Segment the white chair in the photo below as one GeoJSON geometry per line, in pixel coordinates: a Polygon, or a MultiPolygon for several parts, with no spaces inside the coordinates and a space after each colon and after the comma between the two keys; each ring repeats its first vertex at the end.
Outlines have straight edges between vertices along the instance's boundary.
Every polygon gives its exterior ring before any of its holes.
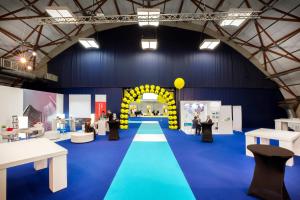
{"type": "Polygon", "coordinates": [[[51,140],[55,140],[60,139],[60,135],[59,131],[46,131],[44,135],[44,137],[50,139],[51,140]]]}

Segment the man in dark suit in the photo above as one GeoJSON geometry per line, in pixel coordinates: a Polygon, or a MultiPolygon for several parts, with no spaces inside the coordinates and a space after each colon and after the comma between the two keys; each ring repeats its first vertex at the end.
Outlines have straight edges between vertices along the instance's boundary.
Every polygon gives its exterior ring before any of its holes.
{"type": "Polygon", "coordinates": [[[193,120],[193,124],[192,128],[195,128],[195,134],[198,135],[200,134],[201,130],[200,118],[197,116],[195,116],[193,120]]]}
{"type": "Polygon", "coordinates": [[[212,123],[212,121],[209,115],[208,114],[206,121],[206,123],[212,123]]]}

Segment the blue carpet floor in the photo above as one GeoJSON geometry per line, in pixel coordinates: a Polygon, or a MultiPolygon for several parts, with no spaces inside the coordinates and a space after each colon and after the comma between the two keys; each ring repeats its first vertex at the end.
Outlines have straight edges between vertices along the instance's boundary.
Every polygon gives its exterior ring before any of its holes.
{"type": "MultiPolygon", "coordinates": [[[[194,200],[195,198],[188,183],[187,182],[167,141],[162,142],[144,141],[133,141],[116,175],[105,197],[105,200],[116,200],[120,199],[141,200],[154,200],[152,199],[161,200],[194,200]]],[[[162,135],[163,133],[158,123],[152,124],[141,124],[140,128],[138,129],[137,134],[147,135],[148,134],[158,134],[162,135]]]]}
{"type": "MultiPolygon", "coordinates": [[[[134,135],[138,129],[131,129],[120,133],[121,139],[118,141],[107,141],[107,138],[98,136],[95,142],[84,144],[73,144],[69,141],[65,141],[58,143],[69,150],[68,161],[68,188],[56,193],[52,193],[48,187],[48,169],[35,172],[32,164],[28,164],[12,168],[8,170],[8,200],[44,200],[48,199],[59,200],[90,200],[103,199],[107,192],[132,141],[134,135]]],[[[246,195],[252,177],[254,166],[254,159],[244,155],[244,135],[240,134],[236,134],[227,136],[214,136],[214,143],[202,143],[199,136],[190,136],[179,132],[163,129],[169,144],[196,198],[201,200],[248,199],[255,199],[246,195]]],[[[296,200],[300,199],[300,157],[296,157],[294,167],[286,167],[286,172],[285,181],[287,189],[292,199],[296,200]]]]}
{"type": "Polygon", "coordinates": [[[28,164],[8,169],[8,200],[75,200],[98,200],[103,199],[128,149],[137,130],[138,129],[131,129],[129,130],[120,132],[120,141],[108,141],[107,136],[98,136],[96,141],[90,143],[80,144],[72,144],[69,140],[58,143],[68,149],[68,188],[53,194],[49,189],[48,178],[48,169],[42,170],[36,172],[33,168],[33,164],[28,164]]]}
{"type": "MultiPolygon", "coordinates": [[[[200,136],[186,135],[177,131],[173,131],[166,129],[164,129],[165,134],[174,154],[180,165],[197,199],[209,200],[240,199],[256,199],[246,195],[247,191],[252,179],[255,162],[253,158],[245,156],[245,138],[244,134],[224,135],[214,135],[214,143],[202,143],[200,140],[200,136]]],[[[298,184],[300,179],[300,157],[295,157],[295,165],[292,167],[286,167],[285,181],[287,189],[292,200],[300,200],[300,184],[298,184]]]]}

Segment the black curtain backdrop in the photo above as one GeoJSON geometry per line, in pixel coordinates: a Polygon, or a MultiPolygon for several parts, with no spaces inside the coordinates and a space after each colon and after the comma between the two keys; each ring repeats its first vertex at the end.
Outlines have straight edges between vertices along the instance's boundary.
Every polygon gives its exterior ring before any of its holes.
{"type": "MultiPolygon", "coordinates": [[[[97,39],[100,44],[100,49],[85,49],[79,44],[74,45],[57,56],[48,63],[48,71],[59,76],[59,84],[51,86],[53,90],[66,94],[95,94],[108,93],[108,108],[115,112],[119,112],[122,88],[133,87],[143,84],[155,84],[164,87],[173,87],[174,78],[181,77],[185,79],[186,85],[181,94],[181,99],[188,100],[221,100],[223,105],[242,105],[243,111],[243,127],[247,128],[264,127],[274,127],[273,119],[280,117],[285,117],[284,111],[277,107],[277,101],[284,100],[275,83],[269,80],[250,62],[232,48],[222,43],[214,51],[204,50],[199,51],[199,44],[206,36],[197,32],[161,26],[157,29],[158,49],[154,51],[141,51],[140,42],[142,35],[141,28],[135,25],[104,31],[91,36],[97,39]]],[[[68,103],[65,99],[65,111],[68,112],[68,103]]]]}

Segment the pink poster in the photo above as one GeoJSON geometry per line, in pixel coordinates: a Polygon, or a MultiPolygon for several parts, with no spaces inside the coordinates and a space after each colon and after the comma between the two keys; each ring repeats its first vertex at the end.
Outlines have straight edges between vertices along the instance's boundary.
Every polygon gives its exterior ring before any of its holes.
{"type": "Polygon", "coordinates": [[[51,125],[52,121],[56,116],[56,93],[52,93],[39,91],[31,90],[24,89],[23,102],[23,114],[24,116],[28,116],[29,128],[38,122],[42,122],[44,125],[45,130],[51,130],[51,125]]]}

